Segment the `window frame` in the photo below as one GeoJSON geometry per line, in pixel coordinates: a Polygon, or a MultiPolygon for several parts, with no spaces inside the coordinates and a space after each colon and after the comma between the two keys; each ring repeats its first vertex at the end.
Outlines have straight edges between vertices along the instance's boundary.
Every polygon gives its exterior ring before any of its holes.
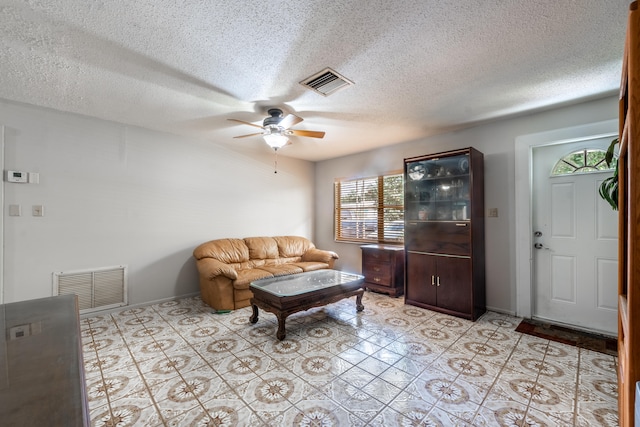
{"type": "Polygon", "coordinates": [[[551,169],[549,177],[554,178],[561,177],[570,175],[574,175],[595,173],[610,172],[614,170],[617,160],[617,155],[614,155],[614,160],[609,167],[605,161],[606,150],[599,148],[592,148],[588,147],[578,149],[566,154],[558,159],[551,169]],[[603,155],[602,159],[593,164],[589,163],[589,152],[596,152],[603,155]],[[570,157],[580,154],[585,164],[580,165],[572,161],[570,157]],[[564,166],[566,168],[572,168],[573,170],[566,172],[555,172],[560,166],[564,166]],[[599,165],[604,165],[604,168],[600,168],[599,165]]]}
{"type": "Polygon", "coordinates": [[[337,178],[334,183],[334,238],[335,242],[354,243],[376,243],[404,245],[404,170],[395,170],[376,176],[352,178],[337,178]],[[385,204],[385,179],[400,179],[400,185],[396,188],[398,193],[394,195],[401,204],[385,204]],[[350,196],[356,198],[355,206],[345,207],[343,190],[348,191],[344,186],[351,187],[355,186],[357,193],[350,196]],[[355,221],[356,225],[354,230],[349,233],[343,226],[347,221],[355,221]],[[369,194],[374,186],[377,192],[375,200],[371,199],[369,194]],[[402,230],[396,230],[400,224],[402,230]],[[390,233],[385,236],[385,232],[390,233]]]}

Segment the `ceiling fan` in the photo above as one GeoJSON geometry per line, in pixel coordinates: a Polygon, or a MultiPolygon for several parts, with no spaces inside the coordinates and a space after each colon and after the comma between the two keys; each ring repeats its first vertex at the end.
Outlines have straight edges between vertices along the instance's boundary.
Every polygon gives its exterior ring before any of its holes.
{"type": "Polygon", "coordinates": [[[262,135],[267,144],[276,151],[280,148],[288,143],[288,136],[292,135],[316,138],[323,138],[326,132],[289,129],[293,126],[303,121],[303,119],[293,114],[289,114],[283,118],[282,109],[272,108],[267,111],[270,117],[264,118],[262,126],[236,119],[228,119],[228,120],[263,129],[261,132],[237,136],[233,138],[244,138],[258,135],[262,135]]]}

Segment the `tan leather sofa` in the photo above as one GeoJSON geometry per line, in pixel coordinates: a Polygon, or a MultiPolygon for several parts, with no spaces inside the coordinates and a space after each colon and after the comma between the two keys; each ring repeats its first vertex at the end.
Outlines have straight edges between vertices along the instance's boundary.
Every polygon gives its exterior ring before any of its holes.
{"type": "Polygon", "coordinates": [[[277,237],[250,237],[242,239],[232,238],[213,240],[199,245],[193,252],[199,274],[201,297],[205,303],[217,310],[232,310],[248,306],[253,295],[249,288],[251,281],[263,278],[324,269],[332,269],[338,256],[335,252],[317,249],[313,243],[306,238],[297,236],[279,236],[277,237]]]}

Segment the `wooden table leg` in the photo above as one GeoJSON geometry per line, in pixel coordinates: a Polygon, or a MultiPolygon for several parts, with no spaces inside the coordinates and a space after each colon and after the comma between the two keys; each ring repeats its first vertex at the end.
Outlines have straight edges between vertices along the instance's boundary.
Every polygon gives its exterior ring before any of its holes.
{"type": "Polygon", "coordinates": [[[252,305],[253,314],[252,315],[250,318],[250,322],[253,324],[255,324],[258,320],[258,308],[256,305],[252,305]]]}
{"type": "Polygon", "coordinates": [[[364,305],[362,304],[362,300],[364,292],[364,290],[363,290],[358,293],[356,299],[356,304],[357,312],[360,312],[364,310],[364,305]]]}
{"type": "Polygon", "coordinates": [[[277,314],[278,324],[278,328],[276,336],[277,336],[278,340],[283,341],[286,335],[285,326],[285,321],[287,316],[282,314],[277,314]]]}

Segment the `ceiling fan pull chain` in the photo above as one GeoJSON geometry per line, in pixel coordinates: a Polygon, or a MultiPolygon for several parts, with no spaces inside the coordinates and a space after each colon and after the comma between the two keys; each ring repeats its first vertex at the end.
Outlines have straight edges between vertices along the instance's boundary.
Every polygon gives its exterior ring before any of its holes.
{"type": "Polygon", "coordinates": [[[275,149],[275,155],[274,170],[274,174],[277,174],[277,149],[275,149]]]}

